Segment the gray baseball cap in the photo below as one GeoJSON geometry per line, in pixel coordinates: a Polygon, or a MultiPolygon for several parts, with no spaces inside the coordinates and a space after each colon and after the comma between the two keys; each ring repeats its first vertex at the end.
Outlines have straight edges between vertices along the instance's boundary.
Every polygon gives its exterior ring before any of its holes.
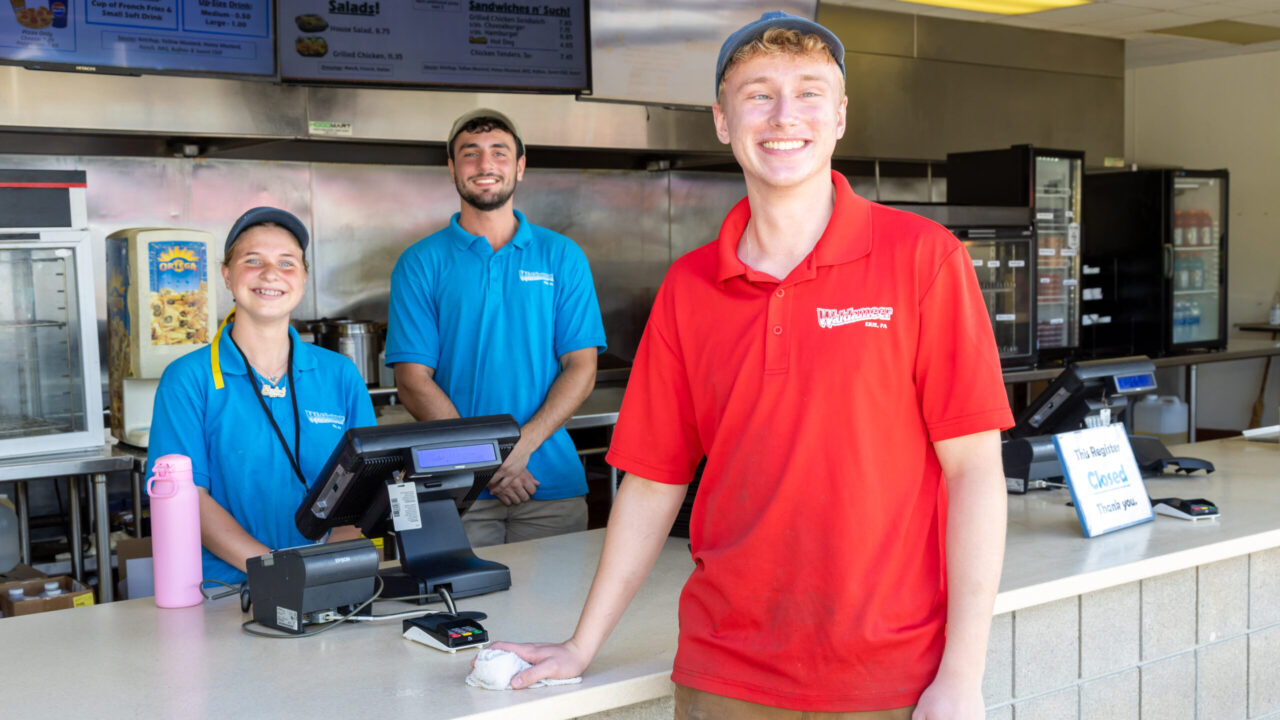
{"type": "Polygon", "coordinates": [[[456,137],[469,122],[480,118],[491,118],[499,121],[506,125],[522,149],[524,143],[517,125],[506,115],[498,111],[487,108],[477,108],[458,117],[454,122],[450,129],[447,141],[448,158],[453,159],[453,144],[456,137]]]}
{"type": "Polygon", "coordinates": [[[759,19],[747,24],[729,36],[722,45],[716,66],[714,92],[718,94],[726,67],[736,52],[740,49],[763,35],[767,30],[775,28],[789,29],[808,34],[816,34],[824,41],[844,77],[846,68],[844,62],[845,50],[840,40],[827,28],[809,19],[780,11],[771,11],[763,14],[759,19]]]}

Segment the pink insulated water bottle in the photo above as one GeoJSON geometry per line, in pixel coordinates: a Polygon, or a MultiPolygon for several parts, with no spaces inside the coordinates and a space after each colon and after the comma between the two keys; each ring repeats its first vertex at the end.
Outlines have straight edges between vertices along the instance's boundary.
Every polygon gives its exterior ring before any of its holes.
{"type": "Polygon", "coordinates": [[[148,479],[146,489],[151,499],[151,519],[154,571],[155,603],[160,608],[180,608],[199,604],[204,599],[200,591],[202,572],[198,490],[194,484],[190,458],[179,454],[170,454],[158,458],[154,465],[153,476],[148,479]]]}

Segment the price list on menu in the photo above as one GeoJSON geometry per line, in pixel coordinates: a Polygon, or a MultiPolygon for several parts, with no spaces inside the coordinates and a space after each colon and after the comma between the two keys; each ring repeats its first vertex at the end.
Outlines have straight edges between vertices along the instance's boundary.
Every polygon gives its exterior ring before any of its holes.
{"type": "Polygon", "coordinates": [[[12,14],[0,14],[0,58],[27,63],[111,67],[142,70],[274,75],[270,0],[10,0],[12,14]]]}
{"type": "Polygon", "coordinates": [[[278,53],[282,80],[503,89],[539,89],[570,92],[588,89],[586,0],[484,0],[381,0],[376,2],[328,0],[279,0],[278,53]]]}

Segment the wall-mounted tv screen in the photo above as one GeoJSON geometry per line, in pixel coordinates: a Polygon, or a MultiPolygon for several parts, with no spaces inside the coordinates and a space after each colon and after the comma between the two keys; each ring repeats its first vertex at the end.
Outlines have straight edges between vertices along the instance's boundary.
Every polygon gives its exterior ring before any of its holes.
{"type": "Polygon", "coordinates": [[[277,44],[281,80],[319,84],[398,86],[478,90],[516,90],[574,93],[590,89],[588,0],[279,0],[277,44]]]}
{"type": "Polygon", "coordinates": [[[270,0],[10,0],[10,8],[0,7],[0,62],[35,68],[107,72],[205,74],[275,77],[272,4],[270,0]]]}

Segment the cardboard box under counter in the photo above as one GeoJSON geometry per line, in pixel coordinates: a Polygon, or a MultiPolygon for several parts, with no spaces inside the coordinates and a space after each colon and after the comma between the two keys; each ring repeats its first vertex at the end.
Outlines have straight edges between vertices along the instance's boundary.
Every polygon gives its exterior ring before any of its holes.
{"type": "Polygon", "coordinates": [[[69,576],[52,577],[10,582],[0,585],[0,609],[6,618],[42,612],[94,605],[94,591],[69,576]],[[53,597],[37,597],[44,592],[45,582],[56,581],[63,593],[53,597]],[[28,599],[15,603],[9,599],[9,590],[14,587],[23,589],[28,599]]]}

